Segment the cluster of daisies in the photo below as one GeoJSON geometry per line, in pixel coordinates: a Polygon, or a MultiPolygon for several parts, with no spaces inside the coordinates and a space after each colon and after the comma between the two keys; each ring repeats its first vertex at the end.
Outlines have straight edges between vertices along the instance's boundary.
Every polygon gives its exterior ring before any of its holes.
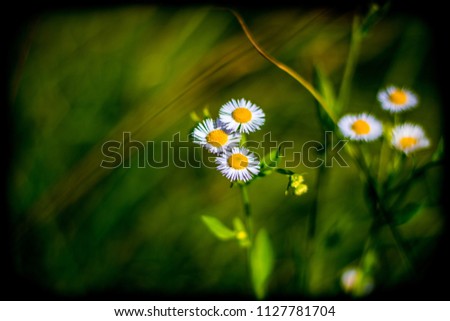
{"type": "Polygon", "coordinates": [[[244,147],[240,146],[242,135],[250,133],[260,129],[265,121],[265,114],[259,107],[249,101],[242,99],[238,100],[232,99],[221,107],[218,119],[207,118],[198,124],[192,133],[193,141],[205,148],[210,152],[217,155],[216,159],[217,169],[227,178],[231,181],[240,181],[247,182],[260,172],[260,164],[258,158],[254,154],[244,147]]]}
{"type": "MultiPolygon", "coordinates": [[[[374,117],[366,113],[362,113],[357,115],[347,115],[341,118],[337,125],[345,137],[352,140],[367,141],[372,141],[380,137],[383,133],[383,125],[374,117]]],[[[425,134],[423,129],[418,125],[410,123],[404,123],[393,128],[390,134],[392,146],[404,153],[408,154],[417,150],[428,147],[430,143],[425,134]]],[[[408,89],[391,86],[379,92],[377,97],[383,109],[394,113],[398,113],[416,107],[418,104],[417,96],[408,89]]]]}

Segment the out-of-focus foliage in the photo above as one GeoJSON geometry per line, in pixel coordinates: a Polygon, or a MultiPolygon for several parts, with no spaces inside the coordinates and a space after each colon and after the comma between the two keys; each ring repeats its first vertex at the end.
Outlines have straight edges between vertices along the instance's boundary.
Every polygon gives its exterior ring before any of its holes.
{"type": "MultiPolygon", "coordinates": [[[[206,168],[192,168],[187,162],[204,156],[187,140],[194,123],[189,115],[194,111],[201,115],[206,105],[214,116],[222,104],[232,98],[245,97],[260,106],[266,114],[266,125],[251,138],[260,141],[268,131],[274,140],[294,142],[294,149],[287,149],[281,160],[288,160],[308,140],[325,141],[313,98],[291,78],[259,56],[246,39],[235,18],[226,10],[196,7],[165,8],[142,6],[70,11],[49,11],[30,22],[22,53],[11,79],[12,120],[14,132],[14,151],[8,189],[13,224],[15,267],[19,273],[59,295],[83,295],[87,293],[113,291],[155,293],[178,296],[191,295],[251,294],[244,253],[238,242],[219,242],[202,222],[200,217],[216,217],[230,228],[235,217],[242,214],[240,195],[219,172],[206,168]],[[123,155],[124,165],[113,169],[102,168],[102,144],[112,140],[122,142],[118,151],[123,155]],[[167,162],[166,166],[155,168],[145,164],[146,160],[167,162]],[[148,142],[145,152],[134,141],[148,142]],[[123,143],[125,132],[131,133],[131,141],[123,143]]],[[[317,169],[298,165],[294,171],[302,174],[310,190],[301,197],[285,196],[286,176],[274,175],[254,182],[249,188],[256,231],[264,225],[273,247],[273,270],[269,283],[264,285],[264,273],[253,277],[273,295],[332,296],[341,293],[341,274],[345,268],[360,259],[371,221],[362,186],[352,163],[347,167],[328,167],[318,187],[317,169]],[[317,205],[314,242],[308,242],[308,214],[317,205]]],[[[378,107],[376,92],[390,83],[412,87],[420,96],[420,107],[408,112],[408,119],[422,124],[431,140],[431,148],[417,154],[417,162],[431,158],[441,136],[439,95],[427,65],[432,63],[429,56],[429,29],[419,18],[405,15],[388,15],[372,27],[364,40],[348,105],[342,106],[342,113],[368,111],[385,121],[389,116],[378,107]]],[[[319,9],[304,10],[300,8],[248,13],[243,15],[256,38],[266,50],[312,81],[320,67],[319,76],[327,75],[329,83],[322,81],[322,88],[331,95],[330,86],[339,87],[350,40],[352,15],[319,9]]],[[[440,203],[441,171],[429,170],[408,196],[413,204],[415,198],[426,198],[426,205],[415,209],[414,216],[400,227],[418,270],[434,246],[443,224],[440,203]]],[[[376,289],[393,288],[408,277],[387,231],[379,240],[378,264],[384,268],[374,280],[376,289]]],[[[400,220],[412,213],[405,208],[400,220]]]]}

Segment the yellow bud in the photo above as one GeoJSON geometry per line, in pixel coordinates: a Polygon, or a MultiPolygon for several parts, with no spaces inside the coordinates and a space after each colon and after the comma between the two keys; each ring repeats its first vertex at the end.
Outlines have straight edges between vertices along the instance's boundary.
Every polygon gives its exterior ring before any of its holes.
{"type": "Polygon", "coordinates": [[[296,188],[295,189],[294,194],[297,196],[299,196],[307,192],[308,188],[307,185],[303,184],[301,184],[296,188]]]}
{"type": "Polygon", "coordinates": [[[211,115],[208,107],[206,106],[203,110],[203,114],[205,118],[211,118],[211,115]]]}
{"type": "Polygon", "coordinates": [[[192,111],[190,114],[191,119],[195,122],[200,122],[201,120],[200,118],[195,111],[192,111]]]}
{"type": "Polygon", "coordinates": [[[244,231],[240,231],[236,233],[236,238],[239,240],[243,240],[247,238],[247,233],[244,231]]]}
{"type": "Polygon", "coordinates": [[[292,182],[295,182],[302,183],[304,180],[303,176],[298,174],[293,174],[291,178],[292,182]]]}
{"type": "Polygon", "coordinates": [[[297,181],[293,181],[290,186],[295,189],[298,188],[301,184],[301,182],[297,181]]]}

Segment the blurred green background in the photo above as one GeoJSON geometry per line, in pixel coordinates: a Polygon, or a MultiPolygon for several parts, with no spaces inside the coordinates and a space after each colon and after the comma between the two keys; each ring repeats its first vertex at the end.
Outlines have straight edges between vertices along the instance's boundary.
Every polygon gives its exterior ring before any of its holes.
{"type": "MultiPolygon", "coordinates": [[[[262,130],[250,136],[259,141],[267,131],[278,141],[293,141],[297,150],[308,140],[323,141],[323,134],[312,96],[290,77],[262,58],[249,43],[231,12],[210,7],[124,6],[120,7],[46,11],[30,20],[18,42],[18,56],[9,82],[14,149],[8,181],[8,194],[13,232],[14,267],[18,274],[56,295],[81,297],[94,293],[146,294],[175,297],[235,295],[239,297],[252,298],[245,262],[245,254],[236,242],[220,242],[201,223],[200,215],[215,216],[231,226],[232,217],[243,214],[239,192],[215,170],[206,168],[138,168],[137,156],[131,152],[131,168],[102,169],[101,145],[109,140],[122,140],[122,132],[130,132],[135,141],[170,141],[178,131],[185,141],[194,124],[188,115],[193,111],[200,112],[206,105],[216,116],[221,105],[233,98],[246,98],[260,106],[266,114],[266,122],[262,130]]],[[[331,297],[341,295],[339,280],[343,269],[360,257],[371,221],[357,172],[352,164],[347,168],[332,167],[326,170],[317,195],[317,169],[300,166],[293,170],[304,174],[310,192],[299,198],[285,196],[286,177],[273,175],[249,186],[255,226],[267,228],[275,249],[275,268],[269,284],[269,297],[331,297]],[[308,215],[317,200],[318,208],[313,255],[307,255],[306,240],[308,215]]],[[[363,43],[349,103],[344,112],[370,111],[381,120],[389,119],[376,100],[377,90],[389,84],[411,87],[420,96],[420,107],[408,112],[407,119],[422,124],[432,143],[431,148],[418,154],[418,162],[429,159],[441,135],[440,99],[432,69],[433,58],[430,53],[430,28],[418,17],[406,14],[389,14],[370,31],[363,43]]],[[[256,38],[266,50],[312,81],[314,64],[320,66],[338,89],[347,55],[353,12],[338,12],[325,8],[304,8],[269,10],[242,10],[242,14],[256,38]]],[[[441,172],[437,169],[428,173],[424,184],[419,184],[413,195],[426,196],[427,207],[400,229],[412,249],[411,255],[420,272],[435,246],[443,226],[440,202],[441,172]]],[[[381,270],[376,280],[376,290],[392,289],[409,280],[388,234],[382,242],[381,270]]],[[[189,155],[193,158],[194,145],[189,143],[189,155]]],[[[156,160],[162,155],[156,147],[156,160]]]]}

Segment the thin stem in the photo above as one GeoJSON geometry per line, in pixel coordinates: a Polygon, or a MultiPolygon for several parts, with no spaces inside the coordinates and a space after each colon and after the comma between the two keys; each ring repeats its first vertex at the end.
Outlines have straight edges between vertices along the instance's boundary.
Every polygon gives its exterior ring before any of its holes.
{"type": "Polygon", "coordinates": [[[393,195],[397,193],[398,192],[402,193],[406,188],[406,190],[411,186],[410,182],[414,182],[420,177],[426,173],[427,171],[435,166],[439,166],[444,164],[442,160],[438,160],[436,161],[432,161],[418,168],[415,168],[408,178],[402,182],[397,185],[393,187],[389,190],[389,194],[393,195]]]}
{"type": "Polygon", "coordinates": [[[358,263],[358,267],[361,268],[362,268],[362,264],[365,256],[372,245],[373,239],[372,233],[373,225],[364,245],[364,247],[360,258],[358,263]]]}
{"type": "Polygon", "coordinates": [[[253,237],[253,224],[252,220],[250,203],[248,193],[247,185],[240,185],[241,189],[241,193],[243,204],[244,213],[246,224],[248,229],[249,237],[251,243],[252,245],[253,237]]]}
{"type": "Polygon", "coordinates": [[[361,171],[365,174],[365,178],[370,190],[370,199],[372,204],[372,208],[374,212],[374,220],[378,220],[377,214],[388,227],[390,231],[394,241],[395,245],[400,256],[409,270],[414,272],[413,264],[408,256],[403,244],[404,243],[402,237],[393,223],[389,218],[387,210],[383,206],[383,201],[380,196],[376,183],[374,179],[370,174],[370,171],[359,148],[356,148],[358,154],[352,154],[352,156],[360,167],[361,171]]]}
{"type": "Polygon", "coordinates": [[[245,133],[242,133],[241,136],[240,144],[241,148],[243,145],[244,147],[247,141],[247,138],[245,133]]]}
{"type": "Polygon", "coordinates": [[[395,241],[394,243],[396,246],[401,258],[407,267],[409,271],[414,272],[415,272],[414,267],[411,261],[403,244],[405,244],[404,243],[403,239],[398,230],[393,224],[392,222],[388,221],[386,223],[388,226],[392,236],[395,241]]]}
{"type": "Polygon", "coordinates": [[[394,243],[401,258],[408,270],[414,273],[415,272],[414,267],[411,260],[408,255],[404,245],[404,241],[401,235],[398,230],[394,224],[390,219],[387,210],[381,205],[383,204],[377,194],[377,199],[373,202],[374,210],[379,213],[383,221],[388,227],[394,241],[394,243]]]}
{"type": "Polygon", "coordinates": [[[343,78],[342,80],[338,98],[336,104],[336,109],[340,111],[342,107],[348,104],[351,88],[351,82],[353,78],[357,60],[359,55],[361,41],[362,37],[359,29],[360,23],[360,18],[355,15],[352,26],[351,41],[349,51],[349,53],[345,67],[343,78]]]}
{"type": "Polygon", "coordinates": [[[305,238],[305,246],[306,258],[303,263],[303,267],[301,275],[300,284],[304,290],[304,293],[308,293],[308,275],[310,270],[312,259],[311,261],[314,251],[314,239],[316,231],[317,218],[319,209],[320,199],[320,190],[322,186],[326,167],[321,165],[318,169],[316,184],[315,189],[315,199],[311,207],[311,210],[307,218],[305,238]]]}
{"type": "Polygon", "coordinates": [[[251,255],[253,244],[253,222],[251,214],[251,210],[249,198],[248,194],[247,185],[243,184],[240,185],[242,201],[243,203],[244,216],[248,232],[248,237],[250,242],[246,252],[247,260],[247,269],[249,277],[249,285],[252,289],[252,278],[251,280],[252,274],[251,255]]]}
{"type": "Polygon", "coordinates": [[[326,103],[324,99],[315,89],[311,84],[295,71],[283,63],[279,61],[264,50],[256,41],[253,36],[248,27],[241,16],[236,11],[229,9],[232,13],[237,19],[249,41],[258,52],[262,56],[267,60],[288,74],[303,86],[319,103],[325,111],[335,124],[337,123],[337,118],[326,103]]]}
{"type": "Polygon", "coordinates": [[[382,180],[382,177],[383,165],[386,154],[385,150],[390,151],[384,147],[386,147],[386,140],[383,135],[380,149],[380,155],[378,160],[378,164],[377,177],[379,182],[383,181],[382,180]]]}

